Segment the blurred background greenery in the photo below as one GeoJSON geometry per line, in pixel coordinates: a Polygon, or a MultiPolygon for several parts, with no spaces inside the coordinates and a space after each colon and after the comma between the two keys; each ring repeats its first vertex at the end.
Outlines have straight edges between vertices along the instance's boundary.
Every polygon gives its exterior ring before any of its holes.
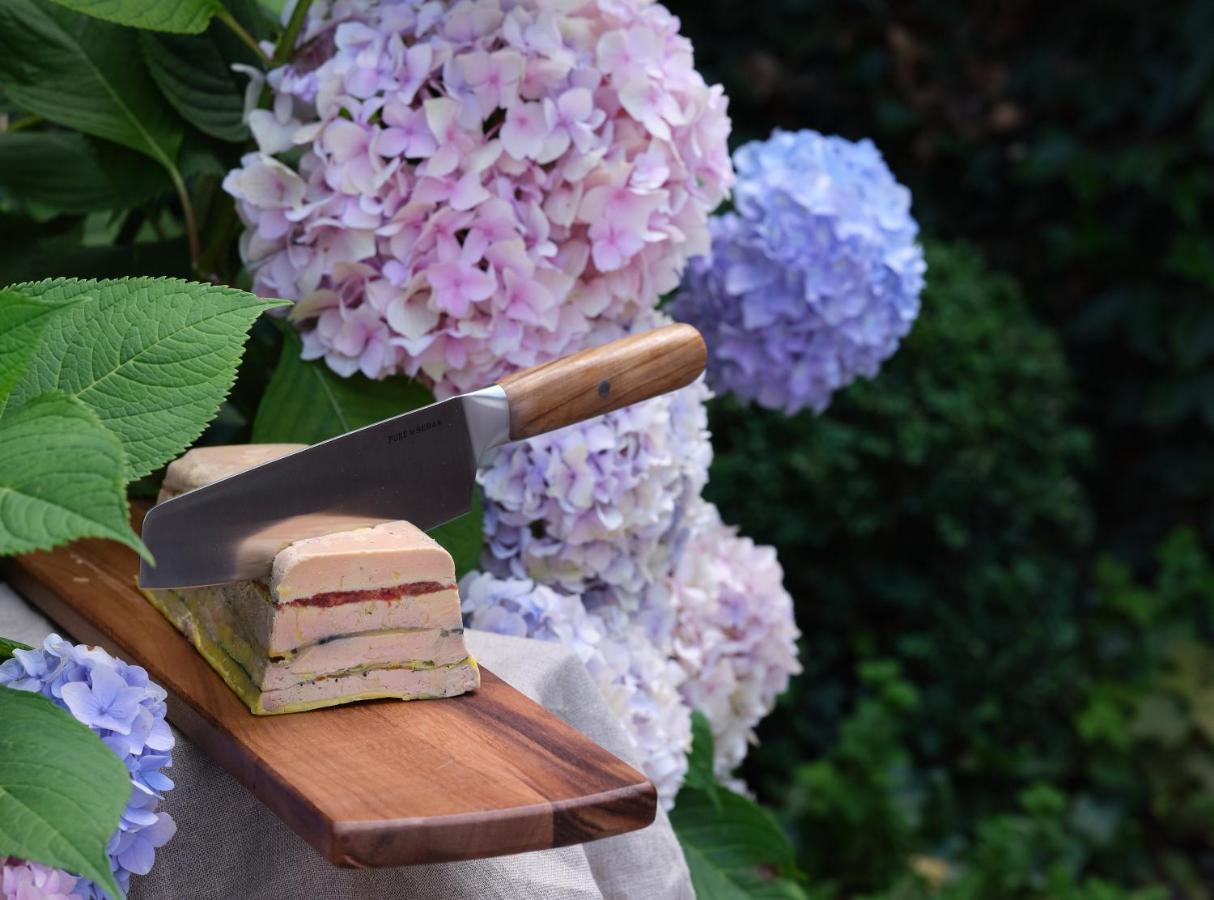
{"type": "Polygon", "coordinates": [[[1214,207],[1214,3],[1102,3],[806,0],[669,0],[707,78],[726,85],[737,143],[766,136],[773,126],[872,138],[913,195],[930,263],[923,313],[902,349],[875,380],[846,389],[822,416],[783,417],[717,400],[713,415],[716,458],[709,494],[747,535],[778,546],[797,605],[806,671],[767,722],[742,774],[790,830],[813,897],[1082,898],[1214,898],[1214,207]]]}

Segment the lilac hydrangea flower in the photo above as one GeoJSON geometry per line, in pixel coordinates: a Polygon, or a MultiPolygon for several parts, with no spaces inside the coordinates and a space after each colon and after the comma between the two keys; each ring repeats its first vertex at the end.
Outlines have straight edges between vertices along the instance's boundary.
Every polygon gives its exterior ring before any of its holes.
{"type": "MultiPolygon", "coordinates": [[[[165,719],[167,692],[150,680],[146,670],[113,657],[100,648],[74,644],[52,633],[39,649],[15,650],[12,658],[0,664],[0,687],[41,694],[64,708],[95,732],[123,762],[130,774],[133,789],[118,826],[107,845],[111,868],[124,891],[128,888],[131,874],[146,874],[154,863],[155,851],[174,835],[176,827],[171,815],[156,809],[173,782],[161,771],[170,765],[174,737],[165,719]]],[[[3,866],[4,899],[63,896],[102,899],[105,894],[91,882],[30,863],[15,861],[3,866]]]]}
{"type": "Polygon", "coordinates": [[[792,675],[800,672],[796,642],[800,634],[795,625],[792,599],[783,586],[781,569],[773,547],[759,546],[722,523],[717,507],[701,499],[689,513],[689,540],[670,581],[677,618],[674,636],[674,655],[686,675],[680,689],[686,703],[705,714],[714,731],[717,773],[725,778],[743,760],[757,723],[770,712],[792,675]]]}
{"type": "Polygon", "coordinates": [[[686,755],[691,744],[690,711],[677,690],[683,677],[682,668],[636,628],[612,629],[601,617],[588,610],[581,597],[524,579],[497,577],[488,573],[469,573],[460,584],[464,615],[467,626],[499,633],[560,643],[572,648],[585,665],[610,708],[637,749],[643,770],[654,783],[664,804],[670,806],[686,772],[686,755]]]}
{"type": "Polygon", "coordinates": [[[705,403],[710,393],[701,383],[539,437],[500,448],[477,475],[484,493],[486,548],[482,564],[495,574],[537,581],[583,597],[590,608],[606,615],[602,608],[615,605],[631,615],[650,611],[649,632],[654,639],[673,622],[661,623],[664,585],[685,534],[682,524],[684,509],[705,485],[712,455],[705,403]]]}
{"type": "Polygon", "coordinates": [[[872,377],[908,332],[918,314],[926,267],[910,205],[910,192],[895,180],[876,147],[868,139],[856,143],[808,130],[792,133],[777,130],[768,141],[746,143],[733,155],[738,177],[732,212],[711,220],[712,257],[693,261],[672,306],[676,317],[700,327],[710,348],[709,375],[712,388],[791,414],[807,407],[821,413],[835,391],[861,376],[872,377]]]}
{"type": "Polygon", "coordinates": [[[258,145],[224,181],[246,225],[240,248],[259,293],[298,300],[290,315],[302,331],[306,358],[322,358],[341,375],[360,371],[375,379],[397,371],[426,380],[440,397],[487,384],[510,372],[580,348],[632,320],[676,287],[686,259],[708,250],[707,214],[725,198],[734,177],[726,143],[730,127],[723,90],[705,85],[675,16],[651,0],[594,0],[573,4],[541,0],[461,0],[454,2],[340,0],[311,7],[296,60],[268,74],[273,109],[250,111],[249,124],[258,145]]]}

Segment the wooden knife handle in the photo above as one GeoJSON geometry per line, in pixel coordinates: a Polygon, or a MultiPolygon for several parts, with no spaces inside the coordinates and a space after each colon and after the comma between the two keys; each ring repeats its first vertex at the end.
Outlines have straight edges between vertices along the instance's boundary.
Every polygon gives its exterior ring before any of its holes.
{"type": "Polygon", "coordinates": [[[707,353],[703,338],[694,327],[684,324],[673,324],[583,351],[507,376],[498,382],[508,396],[510,415],[510,440],[519,440],[554,430],[689,385],[704,371],[707,353]]]}

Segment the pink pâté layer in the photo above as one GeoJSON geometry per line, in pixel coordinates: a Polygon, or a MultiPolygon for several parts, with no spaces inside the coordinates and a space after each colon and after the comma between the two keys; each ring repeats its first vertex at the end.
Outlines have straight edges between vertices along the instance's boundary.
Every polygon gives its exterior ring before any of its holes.
{"type": "MultiPolygon", "coordinates": [[[[150,600],[193,644],[256,715],[290,712],[378,697],[416,698],[452,696],[478,687],[480,674],[465,647],[453,560],[439,544],[407,521],[389,523],[295,541],[276,555],[269,581],[245,581],[203,588],[145,592],[150,600]]],[[[169,466],[162,500],[298,449],[297,445],[253,445],[249,447],[195,448],[169,466]]]]}

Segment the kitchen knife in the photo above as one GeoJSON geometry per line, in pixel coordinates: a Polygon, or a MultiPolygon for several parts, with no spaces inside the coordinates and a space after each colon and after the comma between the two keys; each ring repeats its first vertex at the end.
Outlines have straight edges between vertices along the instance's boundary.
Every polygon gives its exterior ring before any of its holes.
{"type": "Polygon", "coordinates": [[[700,334],[690,325],[676,324],[635,335],[507,376],[491,387],[447,399],[316,444],[153,506],[144,519],[141,536],[157,563],[141,562],[139,581],[144,588],[180,588],[269,576],[272,559],[285,545],[302,538],[404,518],[427,531],[470,510],[477,467],[489,449],[507,441],[529,438],[686,386],[703,372],[707,352],[700,334]]]}

